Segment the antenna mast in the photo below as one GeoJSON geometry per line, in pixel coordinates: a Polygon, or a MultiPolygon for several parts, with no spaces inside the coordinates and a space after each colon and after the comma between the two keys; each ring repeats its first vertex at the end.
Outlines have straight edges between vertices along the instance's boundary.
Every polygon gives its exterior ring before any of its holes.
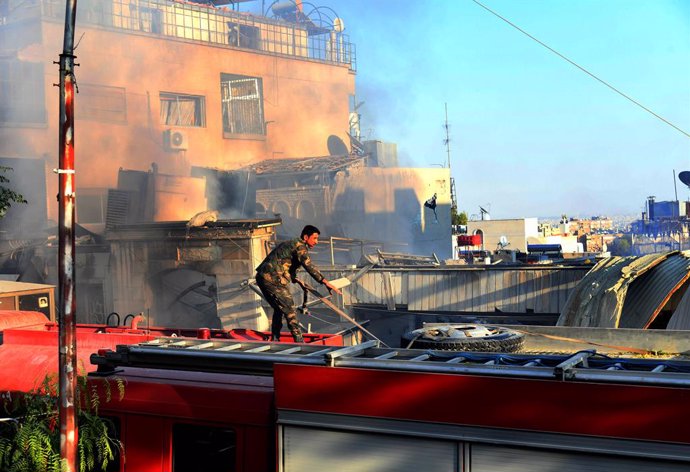
{"type": "MultiPolygon", "coordinates": [[[[451,164],[450,146],[449,125],[448,120],[447,101],[445,104],[445,120],[444,127],[446,135],[445,138],[444,143],[446,147],[447,155],[447,166],[450,172],[451,164]]],[[[451,213],[457,213],[457,202],[454,177],[453,179],[451,174],[450,181],[451,203],[451,213]]]]}
{"type": "Polygon", "coordinates": [[[444,125],[446,136],[444,142],[446,146],[447,156],[447,167],[449,168],[451,167],[450,148],[449,125],[448,121],[447,102],[445,104],[445,121],[444,125]]]}

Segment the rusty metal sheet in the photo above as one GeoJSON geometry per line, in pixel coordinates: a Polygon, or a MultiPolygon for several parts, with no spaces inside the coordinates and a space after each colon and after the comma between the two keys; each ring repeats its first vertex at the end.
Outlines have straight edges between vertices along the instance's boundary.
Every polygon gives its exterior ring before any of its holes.
{"type": "Polygon", "coordinates": [[[631,283],[625,299],[618,327],[623,328],[648,328],[675,292],[683,286],[685,281],[690,277],[690,252],[686,252],[674,253],[652,269],[641,276],[631,283]]]}
{"type": "MultiPolygon", "coordinates": [[[[666,327],[667,330],[690,330],[690,291],[687,290],[688,282],[685,285],[686,288],[682,297],[679,303],[669,321],[666,327]]],[[[678,290],[684,290],[682,288],[678,290]]]]}
{"type": "Polygon", "coordinates": [[[615,257],[604,259],[595,265],[579,283],[571,293],[556,324],[560,326],[597,327],[618,328],[625,299],[629,288],[633,281],[663,262],[669,257],[679,252],[646,255],[641,257],[615,257]]]}

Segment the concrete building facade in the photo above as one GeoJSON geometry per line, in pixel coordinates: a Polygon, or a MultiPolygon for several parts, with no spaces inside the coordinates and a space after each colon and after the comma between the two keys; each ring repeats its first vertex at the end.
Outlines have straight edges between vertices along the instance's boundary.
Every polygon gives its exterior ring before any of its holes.
{"type": "MultiPolygon", "coordinates": [[[[116,186],[118,169],[148,170],[154,163],[162,174],[189,175],[192,166],[232,170],[263,159],[327,154],[327,142],[331,135],[347,142],[349,126],[349,99],[354,93],[355,66],[354,47],[341,32],[308,22],[293,22],[204,5],[176,1],[146,0],[86,0],[78,2],[77,93],[75,100],[75,132],[78,208],[104,204],[106,189],[116,186]]],[[[57,167],[58,143],[58,66],[53,64],[61,51],[64,22],[64,3],[56,0],[17,1],[0,0],[0,157],[14,159],[32,158],[46,175],[48,216],[56,218],[55,198],[57,181],[48,170],[57,167]]]]}
{"type": "Polygon", "coordinates": [[[539,231],[537,218],[521,218],[517,219],[500,219],[468,221],[467,226],[467,234],[471,235],[476,234],[482,234],[482,245],[481,249],[492,251],[496,250],[502,237],[505,237],[508,243],[507,249],[527,252],[528,238],[539,238],[540,234],[539,231]]]}

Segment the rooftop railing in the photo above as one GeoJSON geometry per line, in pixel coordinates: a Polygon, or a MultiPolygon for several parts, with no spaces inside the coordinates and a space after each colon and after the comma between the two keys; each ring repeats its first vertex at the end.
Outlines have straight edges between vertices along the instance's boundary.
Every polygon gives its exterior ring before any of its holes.
{"type": "MultiPolygon", "coordinates": [[[[355,44],[350,43],[347,35],[323,28],[252,15],[206,5],[160,0],[80,0],[78,6],[78,23],[131,31],[137,33],[185,40],[237,49],[251,50],[274,55],[297,57],[327,63],[347,65],[350,70],[356,70],[355,44]]],[[[41,15],[57,19],[64,19],[64,0],[35,0],[24,12],[16,11],[23,7],[19,6],[10,16],[29,16],[36,13],[36,3],[40,3],[41,15]]]]}

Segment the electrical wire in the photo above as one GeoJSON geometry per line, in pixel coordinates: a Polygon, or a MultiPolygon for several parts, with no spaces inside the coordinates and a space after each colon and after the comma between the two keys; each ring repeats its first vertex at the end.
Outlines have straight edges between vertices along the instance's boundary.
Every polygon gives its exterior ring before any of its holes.
{"type": "Polygon", "coordinates": [[[570,59],[546,44],[496,12],[492,10],[477,0],[472,0],[473,2],[519,31],[542,46],[577,68],[615,92],[660,120],[678,131],[687,137],[690,137],[690,133],[685,131],[666,119],[623,92],[570,59]]]}

